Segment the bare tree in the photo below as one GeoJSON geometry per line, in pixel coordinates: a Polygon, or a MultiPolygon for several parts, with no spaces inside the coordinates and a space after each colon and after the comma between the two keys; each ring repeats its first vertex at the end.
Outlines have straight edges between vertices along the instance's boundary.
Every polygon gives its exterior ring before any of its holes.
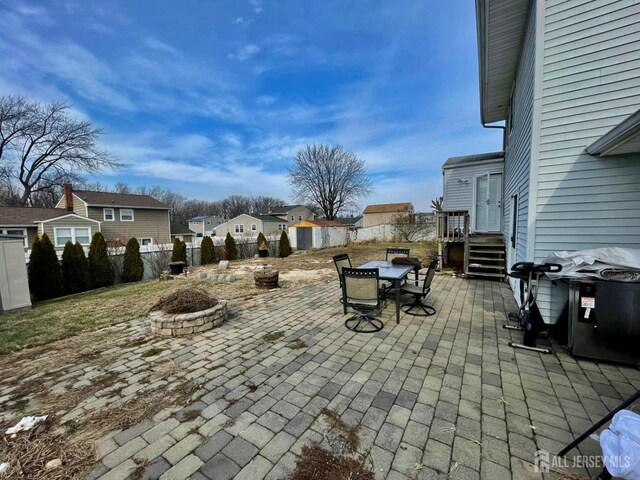
{"type": "Polygon", "coordinates": [[[431,232],[435,230],[435,226],[433,222],[429,222],[427,216],[422,214],[400,214],[393,217],[392,222],[396,234],[401,242],[411,242],[419,240],[423,240],[427,238],[431,232]]]}
{"type": "Polygon", "coordinates": [[[17,203],[22,206],[32,203],[32,197],[39,192],[45,191],[56,185],[60,185],[71,175],[97,172],[104,168],[114,168],[119,165],[109,154],[99,148],[97,144],[98,139],[103,132],[87,121],[73,119],[68,114],[69,105],[57,102],[46,105],[29,101],[22,97],[0,97],[0,175],[6,180],[17,182],[21,191],[17,203]]]}
{"type": "Polygon", "coordinates": [[[327,220],[334,220],[343,209],[354,208],[357,199],[368,194],[371,190],[371,183],[365,171],[364,164],[354,153],[347,151],[340,145],[331,146],[323,145],[308,145],[296,154],[293,167],[289,169],[289,180],[293,188],[294,197],[301,203],[312,203],[319,206],[327,220]]]}

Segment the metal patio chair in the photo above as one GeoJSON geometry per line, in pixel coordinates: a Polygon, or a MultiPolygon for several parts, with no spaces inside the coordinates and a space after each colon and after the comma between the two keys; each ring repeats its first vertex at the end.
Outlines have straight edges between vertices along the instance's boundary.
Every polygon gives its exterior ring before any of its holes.
{"type": "MultiPolygon", "coordinates": [[[[352,266],[349,255],[347,253],[341,254],[333,256],[333,260],[339,277],[340,287],[342,290],[343,286],[343,276],[342,272],[343,268],[352,268],[352,266]]],[[[346,315],[346,306],[344,306],[344,312],[346,315]]],[[[341,295],[340,302],[344,303],[341,295]]]]}
{"type": "Polygon", "coordinates": [[[388,262],[393,260],[393,258],[400,257],[409,257],[410,253],[410,249],[406,248],[387,248],[386,251],[386,261],[389,261],[388,262]]]}
{"type": "Polygon", "coordinates": [[[365,269],[355,269],[346,267],[342,269],[343,281],[343,303],[346,312],[346,307],[350,307],[358,313],[345,321],[345,326],[350,330],[361,333],[374,333],[383,329],[383,321],[372,317],[373,312],[381,312],[384,296],[384,286],[381,290],[379,280],[379,271],[377,268],[365,269]]]}
{"type": "Polygon", "coordinates": [[[429,305],[425,305],[422,300],[426,298],[430,291],[430,287],[436,272],[439,259],[437,257],[432,260],[429,266],[426,274],[417,276],[418,282],[406,282],[401,288],[401,292],[412,295],[414,297],[414,301],[410,304],[403,306],[403,311],[409,315],[418,316],[430,316],[435,314],[436,312],[435,308],[429,305]]]}

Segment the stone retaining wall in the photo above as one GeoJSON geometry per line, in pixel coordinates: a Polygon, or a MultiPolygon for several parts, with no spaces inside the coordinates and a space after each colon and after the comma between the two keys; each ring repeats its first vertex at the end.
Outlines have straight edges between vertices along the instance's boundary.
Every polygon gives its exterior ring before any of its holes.
{"type": "Polygon", "coordinates": [[[220,299],[217,305],[209,309],[197,312],[181,314],[168,314],[161,310],[151,312],[149,316],[153,333],[166,336],[178,336],[204,332],[220,325],[227,320],[227,302],[220,299]]]}

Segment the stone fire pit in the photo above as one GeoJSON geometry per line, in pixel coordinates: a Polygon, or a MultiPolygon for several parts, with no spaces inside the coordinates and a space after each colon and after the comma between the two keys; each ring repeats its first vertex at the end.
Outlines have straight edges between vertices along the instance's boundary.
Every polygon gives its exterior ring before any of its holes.
{"type": "Polygon", "coordinates": [[[155,310],[150,312],[149,316],[153,333],[166,336],[180,336],[203,332],[209,330],[222,324],[227,320],[227,302],[224,300],[218,300],[218,304],[211,308],[193,313],[171,314],[167,313],[162,310],[155,310]]]}

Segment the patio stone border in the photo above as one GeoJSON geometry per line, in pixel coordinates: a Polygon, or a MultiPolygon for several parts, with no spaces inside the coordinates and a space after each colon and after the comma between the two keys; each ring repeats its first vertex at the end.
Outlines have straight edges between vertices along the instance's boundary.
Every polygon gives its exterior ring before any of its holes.
{"type": "Polygon", "coordinates": [[[211,308],[197,312],[181,314],[168,314],[161,310],[149,312],[149,316],[153,333],[165,336],[180,336],[204,332],[220,325],[226,322],[228,315],[227,304],[227,300],[219,300],[217,305],[211,308]]]}

